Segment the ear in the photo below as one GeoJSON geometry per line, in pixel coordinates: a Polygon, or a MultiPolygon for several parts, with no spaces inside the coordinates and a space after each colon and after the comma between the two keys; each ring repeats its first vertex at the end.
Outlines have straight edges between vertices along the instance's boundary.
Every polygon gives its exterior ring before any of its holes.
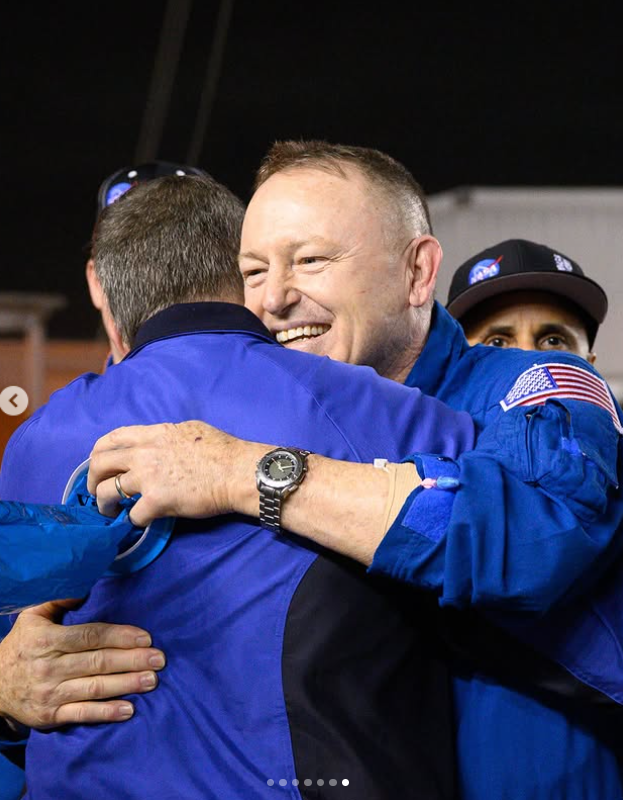
{"type": "Polygon", "coordinates": [[[86,278],[92,302],[96,309],[100,311],[103,325],[109,341],[111,355],[114,363],[119,363],[129,351],[130,348],[125,344],[119,331],[111,315],[107,300],[98,277],[95,271],[93,259],[89,259],[86,265],[86,278]]]}
{"type": "Polygon", "coordinates": [[[408,259],[408,274],[410,282],[409,293],[409,302],[412,307],[422,307],[433,297],[438,272],[443,256],[443,252],[439,241],[431,235],[423,235],[412,240],[409,245],[405,254],[408,259]]]}
{"type": "Polygon", "coordinates": [[[86,268],[86,279],[92,303],[97,310],[102,310],[104,303],[104,296],[100,281],[97,276],[95,271],[93,258],[91,258],[87,261],[86,268]]]}
{"type": "Polygon", "coordinates": [[[131,349],[126,345],[111,315],[108,307],[108,303],[104,300],[104,305],[101,311],[102,320],[109,342],[112,359],[115,364],[120,362],[131,349]]]}

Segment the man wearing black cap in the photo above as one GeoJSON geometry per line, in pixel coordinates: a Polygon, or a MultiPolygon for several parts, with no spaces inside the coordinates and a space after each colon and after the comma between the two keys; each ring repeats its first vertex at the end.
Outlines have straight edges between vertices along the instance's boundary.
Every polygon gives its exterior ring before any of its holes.
{"type": "MultiPolygon", "coordinates": [[[[97,199],[97,214],[98,218],[102,210],[114,202],[133,186],[160,177],[174,175],[179,176],[190,175],[207,176],[206,172],[199,168],[172,162],[156,160],[131,167],[124,167],[116,171],[103,180],[98,190],[97,199]]],[[[94,307],[100,312],[104,329],[110,345],[110,353],[107,359],[106,366],[112,363],[118,363],[123,359],[124,350],[113,323],[101,286],[95,272],[93,258],[89,257],[86,266],[86,277],[90,295],[94,307]]]]}
{"type": "Polygon", "coordinates": [[[598,328],[606,316],[608,306],[607,295],[596,282],[586,277],[578,264],[567,256],[544,245],[520,238],[501,242],[473,256],[457,269],[452,279],[446,308],[461,324],[470,343],[542,351],[554,350],[572,352],[594,364],[596,357],[592,349],[598,328]]]}

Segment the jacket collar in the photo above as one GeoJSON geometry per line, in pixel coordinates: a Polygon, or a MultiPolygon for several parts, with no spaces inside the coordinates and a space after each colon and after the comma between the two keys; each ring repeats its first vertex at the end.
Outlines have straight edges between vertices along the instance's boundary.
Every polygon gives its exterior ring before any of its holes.
{"type": "Polygon", "coordinates": [[[461,355],[469,347],[459,323],[436,301],[433,307],[430,330],[425,346],[405,381],[406,385],[419,388],[423,393],[436,396],[444,381],[446,374],[461,355]]]}
{"type": "Polygon", "coordinates": [[[131,353],[156,340],[176,336],[201,332],[240,332],[258,336],[276,343],[269,331],[257,317],[242,305],[222,302],[178,303],[157,313],[143,324],[137,332],[131,353]]]}

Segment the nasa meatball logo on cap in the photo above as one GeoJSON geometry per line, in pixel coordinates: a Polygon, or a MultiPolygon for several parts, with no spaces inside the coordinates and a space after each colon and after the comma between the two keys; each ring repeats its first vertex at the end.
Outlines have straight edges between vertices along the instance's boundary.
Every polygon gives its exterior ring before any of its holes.
{"type": "Polygon", "coordinates": [[[471,285],[494,277],[498,275],[500,271],[500,267],[499,264],[503,257],[502,255],[496,259],[489,258],[478,261],[472,268],[469,273],[468,282],[471,285]]]}

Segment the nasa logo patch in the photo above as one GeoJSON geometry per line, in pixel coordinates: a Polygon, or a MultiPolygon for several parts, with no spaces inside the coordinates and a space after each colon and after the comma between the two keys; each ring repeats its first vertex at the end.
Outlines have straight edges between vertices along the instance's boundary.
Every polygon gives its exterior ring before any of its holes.
{"type": "Polygon", "coordinates": [[[478,262],[471,268],[468,279],[468,282],[470,286],[474,284],[494,277],[498,275],[500,271],[499,264],[503,257],[502,255],[496,259],[487,258],[478,262]]]}

